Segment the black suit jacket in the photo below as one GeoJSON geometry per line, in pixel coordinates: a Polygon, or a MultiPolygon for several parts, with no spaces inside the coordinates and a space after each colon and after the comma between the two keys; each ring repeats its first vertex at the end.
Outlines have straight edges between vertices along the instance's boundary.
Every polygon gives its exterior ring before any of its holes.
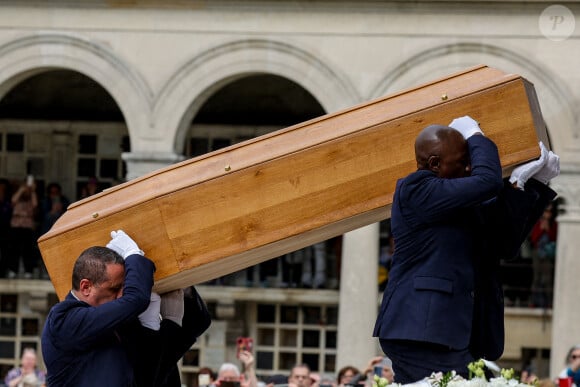
{"type": "Polygon", "coordinates": [[[171,320],[163,320],[159,332],[143,327],[137,320],[126,326],[123,332],[123,341],[134,371],[134,387],[182,387],[177,362],[190,348],[201,334],[207,330],[211,323],[211,317],[204,302],[195,289],[191,287],[192,292],[191,297],[184,297],[184,315],[181,327],[171,320]]]}

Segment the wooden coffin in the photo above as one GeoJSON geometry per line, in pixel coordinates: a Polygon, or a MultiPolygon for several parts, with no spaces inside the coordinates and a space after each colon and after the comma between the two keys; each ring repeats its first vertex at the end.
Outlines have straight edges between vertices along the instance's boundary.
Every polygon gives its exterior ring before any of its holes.
{"type": "Polygon", "coordinates": [[[414,139],[421,129],[432,123],[448,124],[453,118],[468,114],[479,121],[484,133],[498,144],[502,163],[506,174],[516,165],[539,156],[538,140],[549,145],[533,85],[521,77],[481,65],[420,86],[296,125],[217,151],[164,168],[72,204],[51,230],[38,240],[41,253],[58,296],[62,299],[70,288],[72,267],[77,256],[88,246],[108,244],[111,230],[124,229],[157,265],[155,289],[159,293],[206,281],[389,217],[396,180],[415,170],[414,139]]]}

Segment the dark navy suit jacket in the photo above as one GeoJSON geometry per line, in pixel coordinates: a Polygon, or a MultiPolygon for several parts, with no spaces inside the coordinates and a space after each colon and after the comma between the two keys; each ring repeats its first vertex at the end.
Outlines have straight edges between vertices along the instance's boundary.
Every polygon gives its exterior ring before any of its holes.
{"type": "Polygon", "coordinates": [[[468,177],[449,179],[438,178],[432,171],[420,170],[398,181],[391,212],[391,225],[395,243],[395,249],[392,266],[373,334],[382,339],[399,339],[440,344],[453,349],[469,349],[475,358],[482,357],[492,360],[500,356],[503,351],[503,298],[497,272],[500,258],[514,255],[545,206],[555,195],[548,187],[531,181],[523,192],[502,181],[502,171],[496,146],[490,139],[480,135],[471,137],[467,140],[471,160],[472,172],[468,177]]]}
{"type": "Polygon", "coordinates": [[[144,327],[136,320],[124,327],[121,335],[133,368],[135,377],[134,387],[182,387],[177,363],[191,347],[202,333],[210,326],[211,316],[204,301],[192,285],[191,290],[191,296],[184,297],[184,313],[181,327],[169,319],[163,319],[159,332],[144,327]]]}
{"type": "Polygon", "coordinates": [[[68,386],[75,387],[130,386],[133,382],[133,372],[126,352],[122,345],[118,331],[122,326],[133,320],[146,309],[149,303],[155,267],[152,261],[140,255],[131,255],[125,259],[125,279],[122,297],[94,308],[69,294],[63,301],[55,305],[48,314],[42,335],[42,349],[44,361],[47,367],[47,385],[54,387],[68,386]]]}

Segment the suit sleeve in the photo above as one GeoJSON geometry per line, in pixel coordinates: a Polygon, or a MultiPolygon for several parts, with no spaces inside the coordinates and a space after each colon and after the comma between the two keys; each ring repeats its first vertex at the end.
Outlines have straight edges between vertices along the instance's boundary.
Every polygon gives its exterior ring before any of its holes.
{"type": "Polygon", "coordinates": [[[109,335],[117,328],[135,318],[147,308],[153,283],[153,275],[155,267],[152,261],[140,255],[130,255],[125,261],[125,280],[122,297],[96,307],[75,308],[51,322],[54,326],[51,332],[59,332],[60,337],[58,339],[62,346],[75,350],[83,350],[88,345],[92,345],[99,342],[104,335],[109,335]]]}
{"type": "Polygon", "coordinates": [[[527,237],[549,203],[557,196],[556,192],[547,186],[531,178],[525,185],[525,190],[513,188],[506,179],[504,188],[498,198],[494,211],[491,211],[489,216],[494,217],[485,223],[495,226],[489,228],[494,233],[489,239],[495,241],[497,250],[500,258],[512,258],[516,256],[522,244],[527,237]]]}
{"type": "Polygon", "coordinates": [[[134,366],[137,385],[144,387],[150,386],[152,387],[172,385],[171,381],[178,380],[177,363],[191,347],[197,339],[209,326],[211,322],[210,314],[205,303],[192,285],[191,297],[184,297],[184,314],[181,327],[171,320],[162,320],[160,331],[153,331],[138,324],[129,329],[125,329],[124,337],[130,358],[134,366]]]}
{"type": "Polygon", "coordinates": [[[190,349],[200,335],[207,330],[211,323],[211,317],[209,312],[205,303],[194,287],[192,287],[192,297],[184,297],[184,315],[181,327],[169,320],[163,320],[162,325],[161,332],[164,337],[164,341],[167,345],[161,368],[162,370],[170,368],[171,364],[175,365],[178,360],[190,349]]]}
{"type": "Polygon", "coordinates": [[[450,179],[437,177],[427,170],[422,172],[433,175],[427,178],[418,174],[416,183],[412,181],[406,183],[401,189],[400,197],[408,198],[407,209],[412,212],[419,223],[426,224],[445,220],[454,211],[476,206],[496,196],[503,186],[502,177],[502,171],[496,145],[490,140],[483,136],[471,136],[468,141],[472,171],[470,176],[450,179]]]}

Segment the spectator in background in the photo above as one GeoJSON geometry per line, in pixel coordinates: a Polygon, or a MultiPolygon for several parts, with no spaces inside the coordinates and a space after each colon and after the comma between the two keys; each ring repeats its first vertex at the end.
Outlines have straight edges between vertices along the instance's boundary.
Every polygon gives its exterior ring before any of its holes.
{"type": "Polygon", "coordinates": [[[394,373],[391,359],[385,356],[378,356],[372,358],[368,363],[363,372],[366,377],[366,386],[371,386],[374,379],[374,375],[377,375],[382,378],[385,378],[390,384],[394,382],[395,373],[394,373]]]}
{"type": "Polygon", "coordinates": [[[555,257],[558,226],[556,219],[557,212],[555,200],[547,206],[544,211],[541,218],[537,221],[532,230],[530,236],[530,242],[532,249],[533,276],[532,287],[532,305],[536,307],[551,307],[552,303],[552,295],[555,257]]]}
{"type": "Polygon", "coordinates": [[[296,364],[291,370],[290,375],[288,379],[288,383],[290,387],[309,387],[312,385],[311,372],[309,366],[306,364],[296,364]]]}
{"type": "Polygon", "coordinates": [[[257,379],[254,366],[254,356],[248,351],[240,351],[239,358],[244,368],[244,373],[240,372],[238,366],[232,363],[223,363],[218,370],[216,385],[219,387],[225,382],[238,382],[241,387],[257,387],[257,379]]]}
{"type": "Polygon", "coordinates": [[[288,383],[288,376],[281,374],[270,375],[265,381],[266,385],[266,387],[272,387],[282,385],[287,385],[288,383]]]}
{"type": "Polygon", "coordinates": [[[46,195],[42,202],[42,214],[40,234],[44,234],[49,231],[56,221],[66,210],[70,202],[62,193],[62,187],[57,183],[53,182],[47,186],[46,195]]]}
{"type": "Polygon", "coordinates": [[[8,278],[15,278],[19,270],[19,263],[21,256],[23,261],[25,273],[24,278],[32,278],[33,269],[36,267],[39,259],[36,243],[36,216],[38,208],[38,200],[36,192],[36,185],[32,176],[29,176],[26,181],[21,184],[18,189],[11,198],[12,208],[12,214],[10,224],[11,229],[10,234],[11,242],[8,263],[8,278]]]}
{"type": "Polygon", "coordinates": [[[8,250],[8,244],[10,240],[9,234],[10,230],[10,224],[12,212],[11,197],[11,187],[9,181],[5,179],[0,179],[0,276],[5,276],[8,268],[7,263],[9,251],[8,250]]]}
{"type": "Polygon", "coordinates": [[[320,242],[308,247],[310,254],[303,259],[301,282],[304,287],[317,289],[324,287],[326,280],[326,246],[325,242],[320,242]]]}
{"type": "Polygon", "coordinates": [[[527,384],[532,385],[538,381],[538,377],[537,376],[533,371],[531,366],[526,366],[522,371],[520,375],[520,382],[523,383],[527,384]]]}
{"type": "Polygon", "coordinates": [[[21,358],[21,363],[20,367],[17,367],[10,370],[5,377],[4,382],[7,387],[14,387],[28,384],[32,386],[45,386],[45,373],[37,368],[37,358],[36,349],[27,346],[23,351],[21,358]]]}
{"type": "Polygon", "coordinates": [[[388,281],[388,277],[392,264],[392,259],[394,251],[394,240],[391,233],[389,232],[388,236],[381,240],[380,252],[379,261],[379,291],[384,291],[385,288],[388,281]]]}
{"type": "Polygon", "coordinates": [[[216,379],[217,375],[216,374],[211,368],[207,367],[203,367],[199,369],[197,374],[198,376],[197,382],[198,382],[197,386],[199,387],[206,386],[215,386],[216,379]]]}
{"type": "Polygon", "coordinates": [[[325,286],[326,278],[326,242],[321,242],[297,250],[289,253],[283,256],[282,265],[282,274],[283,280],[289,287],[322,288],[325,286]]]}
{"type": "Polygon", "coordinates": [[[81,190],[80,197],[80,199],[83,199],[93,195],[97,193],[99,189],[99,185],[98,181],[96,177],[90,177],[88,181],[85,185],[81,190]]]}
{"type": "Polygon", "coordinates": [[[319,378],[319,381],[315,384],[313,384],[313,387],[337,387],[337,382],[333,375],[325,374],[321,374],[319,378]]]}
{"type": "Polygon", "coordinates": [[[580,345],[575,345],[569,349],[565,360],[566,366],[559,375],[560,378],[572,377],[573,387],[577,387],[580,386],[580,345]]]}
{"type": "Polygon", "coordinates": [[[350,384],[354,377],[360,375],[360,372],[356,367],[348,365],[350,366],[345,366],[340,369],[337,375],[337,382],[339,387],[342,387],[346,385],[350,384]]]}

